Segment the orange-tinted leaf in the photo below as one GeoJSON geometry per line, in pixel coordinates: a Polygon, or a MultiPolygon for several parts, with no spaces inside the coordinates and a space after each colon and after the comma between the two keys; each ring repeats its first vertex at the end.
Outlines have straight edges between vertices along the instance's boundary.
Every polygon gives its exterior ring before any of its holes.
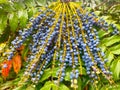
{"type": "Polygon", "coordinates": [[[27,57],[24,57],[25,62],[27,59],[27,57]]]}
{"type": "Polygon", "coordinates": [[[3,62],[2,67],[2,75],[4,78],[5,80],[6,78],[7,77],[8,77],[10,70],[12,66],[12,60],[7,61],[9,60],[7,60],[3,62]]]}
{"type": "Polygon", "coordinates": [[[8,65],[8,68],[11,69],[12,65],[12,60],[8,60],[10,61],[7,61],[8,65]]]}
{"type": "Polygon", "coordinates": [[[18,48],[16,49],[21,51],[25,48],[23,44],[20,48],[18,48]]]}
{"type": "Polygon", "coordinates": [[[21,56],[20,55],[16,55],[13,59],[13,64],[14,72],[17,74],[19,71],[21,67],[21,56]]]}

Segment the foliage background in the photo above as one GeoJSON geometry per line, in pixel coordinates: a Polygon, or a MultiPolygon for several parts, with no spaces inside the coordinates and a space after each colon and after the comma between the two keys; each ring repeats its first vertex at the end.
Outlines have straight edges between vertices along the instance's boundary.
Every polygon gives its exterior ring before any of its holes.
{"type": "MultiPolygon", "coordinates": [[[[58,0],[0,0],[0,66],[1,66],[4,59],[3,56],[4,56],[3,53],[9,47],[10,43],[18,34],[18,30],[22,29],[26,27],[28,22],[31,17],[37,13],[42,6],[46,6],[53,2],[58,0]]],[[[118,87],[113,86],[108,84],[108,83],[103,80],[106,84],[104,85],[99,85],[98,88],[100,90],[104,90],[107,88],[110,90],[120,90],[120,36],[115,35],[111,37],[109,36],[109,32],[107,33],[103,31],[99,31],[99,35],[101,40],[100,46],[105,53],[106,53],[106,56],[108,59],[109,60],[107,64],[110,68],[113,73],[113,77],[115,81],[115,82],[118,87]]],[[[49,79],[51,76],[56,77],[55,71],[56,72],[58,68],[54,68],[54,72],[50,72],[52,71],[48,68],[45,72],[43,76],[39,82],[38,85],[29,85],[29,83],[25,84],[21,87],[22,86],[17,86],[19,80],[23,73],[26,62],[25,61],[21,61],[23,62],[21,70],[17,75],[12,71],[10,73],[9,77],[5,80],[2,78],[1,73],[1,68],[0,71],[0,90],[9,90],[14,88],[14,90],[29,90],[27,89],[34,90],[52,90],[50,89],[55,90],[56,86],[53,82],[49,81],[49,79]]],[[[75,1],[80,1],[87,11],[94,11],[98,16],[103,18],[104,19],[109,23],[114,23],[120,31],[120,0],[72,0],[75,1]]],[[[94,86],[92,86],[89,82],[88,76],[87,76],[85,72],[84,72],[83,76],[79,78],[78,82],[79,88],[78,90],[94,90],[94,86]]],[[[66,76],[64,82],[60,84],[60,90],[64,89],[65,90],[71,90],[70,85],[70,80],[69,76],[70,72],[69,67],[66,72],[67,75],[66,76]]],[[[23,52],[24,55],[26,51],[27,53],[27,49],[26,48],[23,52]]]]}

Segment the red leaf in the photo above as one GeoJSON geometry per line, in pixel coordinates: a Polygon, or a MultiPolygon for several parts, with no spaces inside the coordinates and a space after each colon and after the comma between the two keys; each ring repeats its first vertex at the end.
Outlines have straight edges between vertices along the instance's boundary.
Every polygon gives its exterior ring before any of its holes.
{"type": "Polygon", "coordinates": [[[7,61],[9,60],[7,60],[3,62],[2,69],[2,75],[4,78],[5,80],[6,78],[7,77],[8,77],[10,70],[12,66],[12,60],[7,61]]]}
{"type": "Polygon", "coordinates": [[[16,55],[13,59],[13,64],[14,72],[17,74],[19,71],[21,67],[21,56],[20,55],[16,55]]]}

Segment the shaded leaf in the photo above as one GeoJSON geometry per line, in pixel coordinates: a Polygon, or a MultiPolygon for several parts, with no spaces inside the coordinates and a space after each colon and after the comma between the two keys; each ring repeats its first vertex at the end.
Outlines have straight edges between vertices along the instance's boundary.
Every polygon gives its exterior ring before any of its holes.
{"type": "Polygon", "coordinates": [[[80,77],[78,77],[78,90],[82,90],[82,86],[81,88],[82,85],[82,82],[80,77]]]}
{"type": "Polygon", "coordinates": [[[56,73],[58,69],[58,68],[51,69],[49,68],[44,71],[44,76],[43,74],[40,80],[40,82],[41,82],[49,78],[50,76],[55,77],[56,77],[56,73]]]}
{"type": "Polygon", "coordinates": [[[5,14],[3,13],[1,14],[0,15],[0,34],[4,32],[2,31],[4,31],[6,26],[7,26],[7,18],[5,14]]]}

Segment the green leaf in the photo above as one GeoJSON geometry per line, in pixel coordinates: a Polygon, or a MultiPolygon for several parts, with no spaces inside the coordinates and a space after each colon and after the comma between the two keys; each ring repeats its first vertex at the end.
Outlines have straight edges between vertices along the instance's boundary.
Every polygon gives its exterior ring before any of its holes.
{"type": "Polygon", "coordinates": [[[36,3],[40,6],[45,6],[46,4],[46,0],[36,0],[36,3]]]}
{"type": "Polygon", "coordinates": [[[120,42],[120,36],[113,36],[103,39],[101,43],[104,44],[106,45],[104,46],[110,46],[118,42],[120,42]]]}
{"type": "Polygon", "coordinates": [[[106,51],[106,48],[103,44],[103,46],[100,46],[100,47],[103,53],[104,52],[106,51]]]}
{"type": "Polygon", "coordinates": [[[7,12],[11,12],[15,11],[15,8],[13,7],[13,3],[9,3],[11,2],[4,4],[1,5],[3,9],[3,11],[7,12]]]}
{"type": "Polygon", "coordinates": [[[18,10],[26,9],[25,8],[25,4],[22,2],[14,2],[14,8],[18,10]]]}
{"type": "Polygon", "coordinates": [[[58,69],[59,68],[55,68],[53,69],[49,68],[44,71],[44,76],[43,74],[40,80],[40,82],[42,82],[52,76],[52,77],[56,77],[56,73],[58,69]]]}
{"type": "Polygon", "coordinates": [[[45,85],[39,90],[51,90],[53,83],[50,81],[46,82],[45,85]]]}
{"type": "Polygon", "coordinates": [[[101,11],[96,11],[94,12],[96,15],[100,15],[101,11]]]}
{"type": "Polygon", "coordinates": [[[33,16],[35,14],[37,13],[35,12],[39,12],[38,11],[36,7],[32,7],[28,9],[28,16],[29,18],[33,16]]]}
{"type": "Polygon", "coordinates": [[[107,32],[103,31],[104,30],[100,30],[99,29],[98,34],[100,38],[104,37],[104,36],[109,34],[110,32],[111,31],[107,32]]]}
{"type": "Polygon", "coordinates": [[[82,90],[88,85],[89,81],[89,77],[85,76],[81,78],[82,84],[81,82],[81,86],[82,90]]]}
{"type": "MultiPolygon", "coordinates": [[[[27,6],[28,7],[35,7],[36,5],[34,0],[24,0],[24,2],[27,6]]],[[[43,0],[43,1],[44,1],[45,0],[43,0]]]]}
{"type": "Polygon", "coordinates": [[[80,77],[78,77],[78,90],[82,90],[82,86],[81,88],[82,85],[82,82],[80,77]]]}
{"type": "Polygon", "coordinates": [[[6,0],[0,0],[0,4],[5,3],[9,2],[6,0]]]}
{"type": "Polygon", "coordinates": [[[28,44],[23,51],[22,53],[22,57],[23,59],[27,56],[29,49],[28,44]]]}
{"type": "Polygon", "coordinates": [[[14,90],[26,90],[26,87],[24,86],[19,86],[13,89],[14,90]]]}
{"type": "Polygon", "coordinates": [[[114,54],[115,54],[119,55],[120,53],[120,48],[111,52],[114,54]]]}
{"type": "Polygon", "coordinates": [[[120,24],[115,24],[115,25],[120,31],[120,24]]]}
{"type": "Polygon", "coordinates": [[[110,53],[112,52],[108,52],[107,51],[106,56],[108,60],[107,64],[108,62],[108,65],[110,65],[110,64],[114,58],[114,54],[110,53]]]}
{"type": "Polygon", "coordinates": [[[115,79],[119,79],[120,75],[120,57],[119,57],[115,60],[114,60],[111,66],[111,69],[113,73],[113,75],[115,79]]]}
{"type": "Polygon", "coordinates": [[[34,87],[30,85],[30,86],[27,87],[26,90],[35,90],[35,87],[34,87]]]}
{"type": "Polygon", "coordinates": [[[67,86],[61,83],[59,89],[60,90],[70,90],[67,86]]]}
{"type": "Polygon", "coordinates": [[[66,75],[64,79],[67,81],[70,81],[70,72],[66,72],[66,75]]]}
{"type": "Polygon", "coordinates": [[[0,15],[0,34],[2,34],[5,29],[7,25],[7,19],[6,14],[2,13],[0,15]]]}
{"type": "Polygon", "coordinates": [[[13,85],[12,81],[8,81],[5,83],[0,85],[0,90],[7,90],[5,89],[12,87],[10,86],[14,86],[13,85]]]}
{"type": "Polygon", "coordinates": [[[120,44],[116,44],[114,45],[108,49],[111,51],[118,50],[120,48],[120,44]]]}
{"type": "Polygon", "coordinates": [[[25,27],[28,19],[28,15],[27,10],[22,10],[18,11],[18,17],[20,22],[19,22],[21,27],[23,27],[21,28],[25,27]]]}
{"type": "Polygon", "coordinates": [[[46,70],[44,70],[44,76],[43,74],[39,82],[42,82],[47,79],[51,76],[50,68],[46,70]]]}
{"type": "Polygon", "coordinates": [[[11,13],[8,15],[9,19],[9,23],[11,30],[11,31],[15,32],[18,26],[18,17],[17,13],[11,13]]]}

